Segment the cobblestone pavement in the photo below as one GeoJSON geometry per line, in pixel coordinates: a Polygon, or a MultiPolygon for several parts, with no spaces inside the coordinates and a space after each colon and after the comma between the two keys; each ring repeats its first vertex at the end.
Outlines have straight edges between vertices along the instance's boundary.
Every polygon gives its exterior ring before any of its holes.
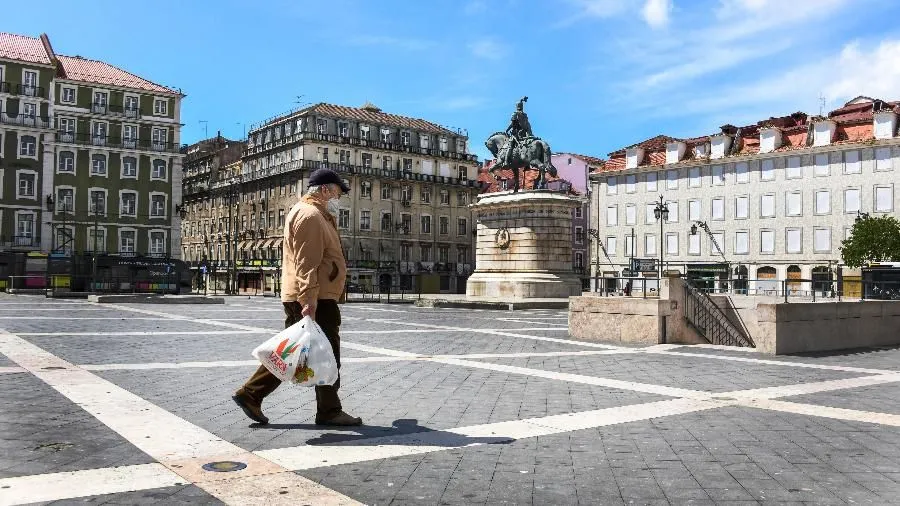
{"type": "Polygon", "coordinates": [[[660,345],[641,348],[570,340],[565,311],[484,311],[416,308],[403,305],[353,304],[343,306],[341,395],[346,411],[364,418],[366,426],[342,430],[315,426],[313,390],[284,386],[263,404],[271,424],[252,425],[229,397],[256,367],[249,351],[284,325],[279,301],[263,298],[228,298],[226,306],[102,304],[0,294],[0,505],[11,504],[593,504],[900,504],[900,349],[871,349],[824,355],[769,357],[745,350],[712,347],[660,345]],[[223,473],[202,470],[203,463],[241,461],[247,468],[223,473]]]}

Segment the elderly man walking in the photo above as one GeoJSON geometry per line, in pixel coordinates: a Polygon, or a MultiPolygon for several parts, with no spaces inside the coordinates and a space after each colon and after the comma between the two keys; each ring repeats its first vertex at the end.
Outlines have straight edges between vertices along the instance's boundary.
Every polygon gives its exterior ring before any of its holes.
{"type": "MultiPolygon", "coordinates": [[[[337,363],[340,368],[340,347],[339,330],[341,318],[338,302],[343,293],[346,275],[346,263],[335,221],[330,211],[336,212],[339,198],[350,190],[337,173],[329,169],[318,169],[310,175],[306,194],[288,213],[284,230],[281,296],[285,313],[285,329],[309,315],[318,323],[331,343],[337,363]]],[[[262,401],[282,383],[264,367],[260,367],[232,398],[248,417],[258,423],[265,424],[269,421],[260,408],[262,401]]],[[[315,423],[319,425],[351,426],[363,424],[361,419],[343,412],[338,393],[340,377],[335,385],[315,386],[317,406],[315,423]]]]}

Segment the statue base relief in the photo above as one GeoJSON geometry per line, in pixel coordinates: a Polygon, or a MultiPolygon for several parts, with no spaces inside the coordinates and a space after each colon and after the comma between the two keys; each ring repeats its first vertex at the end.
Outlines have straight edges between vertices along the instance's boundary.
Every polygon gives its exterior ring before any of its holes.
{"type": "Polygon", "coordinates": [[[582,206],[582,200],[563,194],[546,190],[532,190],[515,193],[503,192],[480,195],[471,206],[477,225],[475,272],[467,280],[466,297],[502,299],[563,298],[580,295],[582,291],[580,278],[573,272],[572,227],[573,210],[582,206]]]}

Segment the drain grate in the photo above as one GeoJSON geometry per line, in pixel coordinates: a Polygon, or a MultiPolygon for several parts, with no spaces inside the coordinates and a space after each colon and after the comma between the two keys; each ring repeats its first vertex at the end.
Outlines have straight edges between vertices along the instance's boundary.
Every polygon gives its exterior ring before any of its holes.
{"type": "Polygon", "coordinates": [[[205,470],[212,472],[230,472],[242,470],[248,466],[245,463],[233,461],[218,461],[205,464],[201,467],[205,470]]]}

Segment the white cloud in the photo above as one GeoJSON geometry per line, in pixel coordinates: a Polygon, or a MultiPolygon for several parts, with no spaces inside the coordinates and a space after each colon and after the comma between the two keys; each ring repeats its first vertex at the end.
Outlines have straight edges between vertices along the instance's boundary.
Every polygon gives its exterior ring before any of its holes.
{"type": "Polygon", "coordinates": [[[673,7],[672,0],[647,0],[641,10],[641,17],[653,28],[660,28],[666,26],[669,21],[669,14],[673,7]]]}
{"type": "Polygon", "coordinates": [[[508,55],[509,51],[506,45],[495,39],[486,37],[474,41],[468,44],[468,48],[474,57],[490,60],[498,60],[502,59],[508,55]]]}

